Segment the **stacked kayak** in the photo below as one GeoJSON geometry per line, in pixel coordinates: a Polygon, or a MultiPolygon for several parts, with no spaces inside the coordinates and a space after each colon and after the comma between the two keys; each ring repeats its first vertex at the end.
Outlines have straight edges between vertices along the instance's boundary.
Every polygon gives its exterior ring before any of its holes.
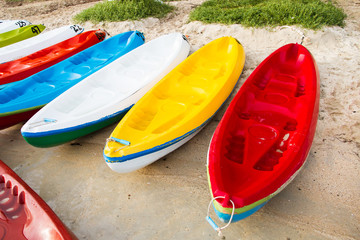
{"type": "Polygon", "coordinates": [[[66,59],[59,63],[46,69],[23,80],[6,85],[0,92],[0,129],[8,127],[20,122],[28,119],[43,106],[53,100],[62,93],[82,80],[123,55],[144,43],[144,38],[141,32],[132,31],[117,35],[99,43],[71,57],[66,59]]]}
{"type": "Polygon", "coordinates": [[[106,162],[111,169],[121,173],[130,172],[146,166],[179,147],[198,133],[217,111],[228,97],[238,81],[245,62],[245,54],[242,46],[237,40],[231,37],[222,37],[206,45],[188,57],[167,75],[138,101],[123,118],[112,133],[106,144],[104,151],[104,157],[106,162]]]}
{"type": "Polygon", "coordinates": [[[58,145],[95,131],[119,120],[128,110],[133,105],[153,86],[168,73],[189,55],[190,46],[185,37],[179,33],[174,33],[159,37],[139,47],[104,67],[100,70],[84,79],[79,83],[62,94],[47,105],[31,118],[21,129],[22,134],[26,141],[31,144],[38,147],[48,147],[58,145]]]}
{"type": "Polygon", "coordinates": [[[22,58],[1,64],[0,65],[0,85],[21,80],[30,76],[55,64],[87,48],[105,39],[106,35],[105,31],[97,30],[93,30],[91,31],[87,31],[54,45],[34,53],[22,58]]]}
{"type": "MultiPolygon", "coordinates": [[[[42,32],[45,28],[45,26],[43,25],[30,25],[19,28],[6,32],[0,34],[0,48],[4,47],[17,42],[36,36],[42,32]]],[[[2,53],[0,53],[1,57],[2,53]]]]}
{"type": "Polygon", "coordinates": [[[310,149],[315,132],[319,108],[319,76],[317,66],[310,52],[303,45],[289,44],[278,49],[262,62],[248,78],[230,104],[218,126],[213,136],[209,147],[207,168],[210,189],[213,199],[213,206],[219,218],[224,222],[241,220],[257,211],[269,200],[283,189],[296,175],[304,164],[310,149]]]}
{"type": "Polygon", "coordinates": [[[4,21],[0,21],[0,34],[3,33],[19,28],[26,26],[31,25],[31,23],[25,20],[2,20],[4,21]]]}
{"type": "Polygon", "coordinates": [[[64,240],[77,239],[75,235],[70,231],[67,228],[40,196],[35,193],[19,176],[1,161],[0,162],[0,206],[1,216],[0,220],[1,232],[1,239],[14,239],[18,240],[37,239],[39,240],[52,239],[64,240]]]}
{"type": "Polygon", "coordinates": [[[68,39],[80,33],[84,30],[81,26],[77,25],[71,25],[69,26],[65,26],[46,32],[42,34],[10,45],[2,48],[0,48],[0,63],[8,62],[28,55],[68,39]]]}

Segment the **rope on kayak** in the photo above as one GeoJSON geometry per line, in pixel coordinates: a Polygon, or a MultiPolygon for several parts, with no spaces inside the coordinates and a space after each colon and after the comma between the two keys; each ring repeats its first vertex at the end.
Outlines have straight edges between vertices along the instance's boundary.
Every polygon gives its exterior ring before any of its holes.
{"type": "Polygon", "coordinates": [[[51,123],[55,123],[58,121],[55,119],[45,118],[41,121],[35,122],[29,124],[29,129],[44,125],[51,124],[51,123]]]}
{"type": "Polygon", "coordinates": [[[235,205],[233,201],[230,199],[228,200],[232,203],[233,209],[232,207],[232,212],[230,218],[228,222],[225,226],[221,227],[220,227],[213,221],[209,215],[210,210],[211,206],[212,205],[214,200],[221,198],[225,199],[225,197],[223,196],[216,196],[218,197],[213,197],[210,202],[208,206],[208,209],[206,219],[209,223],[214,229],[214,230],[218,232],[218,236],[224,238],[224,237],[222,234],[222,230],[229,226],[231,224],[233,216],[234,216],[235,209],[235,205]]]}
{"type": "Polygon", "coordinates": [[[113,137],[109,137],[111,138],[107,138],[106,143],[111,142],[109,141],[114,142],[115,142],[119,143],[123,145],[126,145],[124,146],[119,148],[114,151],[115,152],[117,152],[126,147],[130,146],[131,143],[130,142],[126,140],[120,139],[113,137]]]}
{"type": "Polygon", "coordinates": [[[304,33],[297,29],[293,27],[289,26],[282,26],[281,25],[280,30],[284,28],[289,28],[294,31],[298,33],[300,36],[301,34],[301,40],[300,44],[302,45],[305,38],[305,37],[304,33]]]}

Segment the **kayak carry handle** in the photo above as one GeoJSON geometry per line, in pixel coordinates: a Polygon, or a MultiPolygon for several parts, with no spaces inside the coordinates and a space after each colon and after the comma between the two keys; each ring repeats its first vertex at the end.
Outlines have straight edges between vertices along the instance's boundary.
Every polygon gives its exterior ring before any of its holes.
{"type": "Polygon", "coordinates": [[[131,142],[130,142],[126,140],[113,137],[111,137],[107,139],[107,143],[108,142],[110,141],[119,143],[121,144],[126,146],[124,146],[119,148],[114,151],[115,152],[119,151],[124,148],[128,146],[130,146],[131,142]]]}
{"type": "Polygon", "coordinates": [[[217,230],[218,232],[219,228],[218,225],[213,221],[211,217],[207,216],[206,215],[206,219],[216,232],[217,230]]]}
{"type": "Polygon", "coordinates": [[[232,203],[233,209],[232,207],[232,212],[228,223],[224,226],[223,227],[219,227],[212,219],[209,215],[210,210],[211,206],[212,205],[214,200],[221,198],[226,199],[226,196],[216,196],[218,197],[213,197],[210,202],[208,206],[208,209],[206,219],[211,226],[212,226],[214,230],[218,232],[218,236],[224,238],[224,237],[222,234],[222,230],[229,226],[231,224],[233,216],[234,216],[235,209],[235,205],[233,201],[230,199],[228,200],[232,203]]]}
{"type": "Polygon", "coordinates": [[[29,129],[44,125],[54,123],[58,122],[57,121],[56,119],[44,118],[43,119],[43,120],[35,122],[29,124],[29,129]]]}

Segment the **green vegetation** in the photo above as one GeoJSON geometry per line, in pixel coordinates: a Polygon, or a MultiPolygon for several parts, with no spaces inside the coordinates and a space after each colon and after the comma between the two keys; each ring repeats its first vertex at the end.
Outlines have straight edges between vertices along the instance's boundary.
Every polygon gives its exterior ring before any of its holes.
{"type": "Polygon", "coordinates": [[[330,0],[326,2],[319,0],[210,0],[203,3],[202,5],[190,13],[190,21],[202,21],[208,23],[239,24],[250,27],[276,26],[287,25],[299,25],[306,28],[317,29],[325,25],[330,26],[344,26],[344,20],[346,16],[342,9],[340,9],[334,6],[330,0]]]}
{"type": "Polygon", "coordinates": [[[112,21],[137,20],[143,18],[149,17],[151,16],[160,18],[165,16],[168,13],[172,11],[174,7],[156,0],[118,0],[116,1],[107,1],[99,3],[90,8],[85,10],[74,17],[74,21],[78,22],[93,21],[91,22],[112,21]]]}

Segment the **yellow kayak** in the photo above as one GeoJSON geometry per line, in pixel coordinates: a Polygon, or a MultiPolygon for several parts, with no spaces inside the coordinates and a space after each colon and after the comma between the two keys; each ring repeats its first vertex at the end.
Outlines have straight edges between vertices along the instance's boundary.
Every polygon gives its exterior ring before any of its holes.
{"type": "Polygon", "coordinates": [[[192,138],[195,134],[201,130],[222,105],[232,92],[241,74],[245,61],[245,53],[241,44],[235,39],[231,37],[222,37],[211,42],[194,53],[182,62],[161,80],[134,105],[117,126],[107,141],[104,151],[105,161],[112,170],[122,173],[134,171],[148,165],[174,150],[192,138]]]}

